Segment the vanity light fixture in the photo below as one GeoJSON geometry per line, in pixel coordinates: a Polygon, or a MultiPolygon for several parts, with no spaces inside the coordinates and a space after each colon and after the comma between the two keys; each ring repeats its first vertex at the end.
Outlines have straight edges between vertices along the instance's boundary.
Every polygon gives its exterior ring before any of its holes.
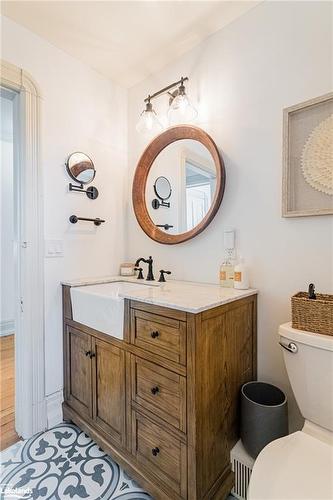
{"type": "Polygon", "coordinates": [[[185,91],[184,78],[182,78],[180,82],[179,88],[171,94],[169,101],[169,105],[168,116],[169,125],[175,125],[181,123],[187,123],[191,122],[196,118],[198,113],[195,107],[191,103],[185,91]]]}
{"type": "Polygon", "coordinates": [[[190,79],[187,77],[182,77],[179,81],[173,83],[165,87],[144,99],[145,104],[145,108],[142,112],[138,123],[136,127],[137,131],[141,133],[155,134],[160,132],[163,127],[154,109],[153,109],[151,101],[159,96],[167,94],[169,98],[168,120],[170,125],[189,123],[195,119],[197,115],[197,111],[191,103],[186,93],[184,82],[190,79]]]}
{"type": "Polygon", "coordinates": [[[155,111],[151,103],[151,96],[147,96],[149,98],[145,99],[146,105],[145,109],[141,112],[140,118],[136,126],[137,131],[141,133],[156,134],[162,131],[163,127],[159,120],[155,111]]]}

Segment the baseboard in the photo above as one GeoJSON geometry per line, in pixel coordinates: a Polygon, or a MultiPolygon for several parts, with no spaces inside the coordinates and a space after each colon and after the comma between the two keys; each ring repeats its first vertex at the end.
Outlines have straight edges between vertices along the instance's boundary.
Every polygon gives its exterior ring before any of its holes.
{"type": "Polygon", "coordinates": [[[46,401],[47,423],[47,429],[51,428],[57,425],[63,421],[63,412],[62,410],[63,394],[62,390],[52,394],[46,397],[46,401]]]}
{"type": "Polygon", "coordinates": [[[4,336],[8,336],[14,334],[15,330],[15,324],[14,320],[7,320],[5,321],[0,321],[0,337],[4,336]]]}

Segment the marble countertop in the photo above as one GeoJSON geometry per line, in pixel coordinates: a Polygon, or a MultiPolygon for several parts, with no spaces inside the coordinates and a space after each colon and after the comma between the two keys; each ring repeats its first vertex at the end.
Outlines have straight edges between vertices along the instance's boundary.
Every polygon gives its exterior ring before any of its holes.
{"type": "Polygon", "coordinates": [[[188,312],[197,313],[259,293],[257,289],[239,290],[231,288],[224,288],[216,284],[209,284],[193,282],[170,280],[165,283],[138,281],[135,277],[115,276],[92,279],[84,279],[62,282],[62,284],[72,287],[76,287],[116,282],[126,282],[140,284],[142,285],[142,289],[135,288],[127,293],[119,293],[119,297],[143,302],[155,305],[181,310],[188,312]]]}

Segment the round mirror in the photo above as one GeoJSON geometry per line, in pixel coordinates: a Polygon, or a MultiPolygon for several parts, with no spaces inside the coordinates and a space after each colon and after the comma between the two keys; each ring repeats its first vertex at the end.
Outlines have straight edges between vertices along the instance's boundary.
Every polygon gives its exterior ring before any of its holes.
{"type": "Polygon", "coordinates": [[[215,144],[208,134],[201,129],[191,126],[177,126],[169,129],[154,139],[144,152],[137,166],[133,183],[133,203],[136,216],[140,225],[147,235],[159,243],[173,244],[182,242],[190,239],[204,230],[214,217],[222,200],[224,190],[225,178],[224,164],[215,144]],[[157,200],[156,195],[161,201],[157,200]]]}
{"type": "Polygon", "coordinates": [[[154,186],[154,191],[157,197],[164,201],[170,198],[172,190],[171,187],[169,180],[165,177],[161,176],[156,179],[154,186]]]}
{"type": "Polygon", "coordinates": [[[79,183],[84,184],[89,184],[94,179],[96,171],[93,163],[89,156],[81,152],[73,152],[69,157],[66,163],[66,167],[69,174],[71,178],[79,183]]]}

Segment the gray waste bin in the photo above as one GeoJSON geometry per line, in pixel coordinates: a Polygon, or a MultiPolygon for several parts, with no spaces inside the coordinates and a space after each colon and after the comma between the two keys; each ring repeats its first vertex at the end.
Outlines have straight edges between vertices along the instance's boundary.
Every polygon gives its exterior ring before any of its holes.
{"type": "Polygon", "coordinates": [[[268,383],[253,381],[243,385],[241,389],[241,438],[244,446],[248,453],[255,459],[259,453],[267,444],[276,439],[284,436],[288,434],[288,420],[287,399],[284,393],[278,388],[268,383]]]}

